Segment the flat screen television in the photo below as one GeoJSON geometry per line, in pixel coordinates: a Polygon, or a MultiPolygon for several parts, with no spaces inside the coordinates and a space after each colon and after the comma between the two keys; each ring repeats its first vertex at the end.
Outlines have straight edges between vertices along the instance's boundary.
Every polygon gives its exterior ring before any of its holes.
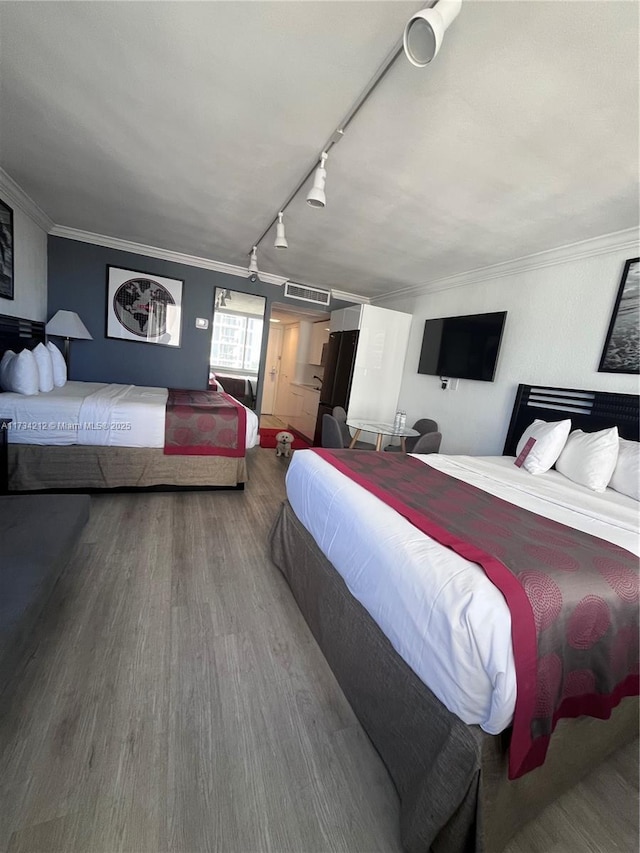
{"type": "Polygon", "coordinates": [[[418,369],[418,373],[451,378],[460,378],[493,382],[507,311],[490,313],[426,320],[418,369]]]}

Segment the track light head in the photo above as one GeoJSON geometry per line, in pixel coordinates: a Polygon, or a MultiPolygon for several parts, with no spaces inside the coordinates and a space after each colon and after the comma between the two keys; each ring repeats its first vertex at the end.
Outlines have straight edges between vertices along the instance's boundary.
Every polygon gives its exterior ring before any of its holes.
{"type": "Polygon", "coordinates": [[[309,205],[313,207],[322,208],[326,206],[325,186],[326,174],[325,163],[328,157],[327,152],[322,152],[320,163],[315,172],[313,181],[313,185],[308,194],[306,200],[309,205]]]}
{"type": "Polygon", "coordinates": [[[440,0],[434,6],[420,10],[412,16],[406,24],[403,36],[403,45],[405,54],[411,63],[418,67],[424,67],[435,58],[440,49],[445,32],[452,22],[460,12],[462,0],[440,0]]]}
{"type": "Polygon", "coordinates": [[[285,227],[283,221],[283,213],[281,210],[278,214],[278,221],[276,225],[276,235],[274,243],[274,248],[288,248],[288,242],[286,238],[285,231],[285,227]]]}
{"type": "Polygon", "coordinates": [[[248,269],[249,276],[249,281],[254,282],[258,280],[258,276],[259,272],[257,261],[257,246],[254,246],[251,253],[250,257],[250,261],[248,269]]]}

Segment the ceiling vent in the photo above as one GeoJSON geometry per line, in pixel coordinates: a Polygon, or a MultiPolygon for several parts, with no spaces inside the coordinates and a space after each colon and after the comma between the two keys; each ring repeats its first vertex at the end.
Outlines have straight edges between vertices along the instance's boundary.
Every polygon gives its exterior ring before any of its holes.
{"type": "Polygon", "coordinates": [[[331,299],[331,292],[315,288],[312,288],[290,282],[285,283],[285,296],[295,299],[313,303],[318,305],[329,306],[331,299]]]}

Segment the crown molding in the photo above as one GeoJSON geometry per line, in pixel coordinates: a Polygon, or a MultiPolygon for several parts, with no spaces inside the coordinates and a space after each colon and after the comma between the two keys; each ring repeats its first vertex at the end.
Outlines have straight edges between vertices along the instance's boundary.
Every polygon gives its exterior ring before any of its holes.
{"type": "MultiPolygon", "coordinates": [[[[162,248],[138,243],[120,238],[95,233],[51,223],[49,230],[49,235],[101,246],[118,250],[211,270],[247,279],[247,268],[234,265],[208,258],[186,254],[162,248]]],[[[372,301],[367,297],[331,288],[326,288],[311,284],[305,284],[301,286],[316,287],[331,292],[333,298],[354,303],[368,303],[372,301]]],[[[261,282],[282,286],[291,280],[287,277],[260,271],[259,278],[261,282]]]]}
{"type": "Polygon", "coordinates": [[[54,225],[53,221],[1,166],[0,169],[0,191],[5,202],[17,207],[28,216],[37,225],[46,232],[49,232],[54,225]]]}
{"type": "Polygon", "coordinates": [[[374,304],[388,300],[408,296],[415,296],[452,289],[530,271],[549,267],[624,250],[637,256],[639,247],[640,231],[637,227],[619,231],[507,261],[399,289],[371,298],[374,304]]]}
{"type": "Polygon", "coordinates": [[[370,304],[372,300],[368,297],[352,293],[331,288],[332,297],[338,300],[342,300],[347,302],[365,304],[370,304]]]}
{"type": "MultiPolygon", "coordinates": [[[[95,233],[60,225],[53,225],[49,231],[50,235],[101,246],[118,250],[211,270],[243,278],[248,278],[247,268],[234,265],[208,258],[186,254],[158,247],[141,244],[123,239],[95,233]]],[[[285,284],[289,278],[265,272],[261,270],[259,276],[260,282],[281,286],[285,284]]]]}

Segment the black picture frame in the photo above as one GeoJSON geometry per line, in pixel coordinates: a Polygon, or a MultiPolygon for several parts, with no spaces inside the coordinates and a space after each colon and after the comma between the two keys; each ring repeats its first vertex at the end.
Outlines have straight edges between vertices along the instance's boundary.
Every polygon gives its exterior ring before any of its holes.
{"type": "Polygon", "coordinates": [[[640,374],[640,329],[638,321],[640,305],[640,258],[626,260],[598,369],[598,372],[632,374],[640,374]]]}
{"type": "Polygon", "coordinates": [[[13,217],[13,209],[0,199],[0,298],[14,300],[14,240],[13,217]]]}
{"type": "Polygon", "coordinates": [[[181,348],[182,320],[182,305],[184,280],[113,265],[106,265],[106,280],[107,290],[105,334],[106,338],[137,343],[144,343],[175,348],[181,348]],[[118,293],[128,287],[132,289],[132,295],[144,302],[144,292],[159,290],[164,293],[164,302],[154,300],[157,308],[169,313],[162,315],[161,328],[154,328],[147,322],[150,316],[148,304],[139,311],[135,310],[135,303],[129,303],[129,309],[119,300],[118,293]]]}

